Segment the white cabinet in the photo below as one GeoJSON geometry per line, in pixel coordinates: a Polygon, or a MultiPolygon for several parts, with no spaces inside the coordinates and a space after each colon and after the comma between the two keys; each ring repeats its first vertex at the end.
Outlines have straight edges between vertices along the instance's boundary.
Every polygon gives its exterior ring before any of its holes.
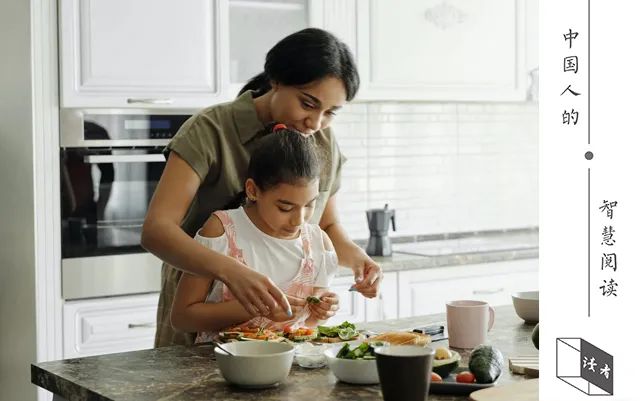
{"type": "Polygon", "coordinates": [[[60,0],[60,32],[61,102],[63,107],[189,107],[209,105],[222,96],[222,72],[217,62],[223,57],[224,24],[220,24],[223,2],[204,0],[193,0],[185,2],[177,2],[173,0],[60,0]]]}
{"type": "Polygon", "coordinates": [[[234,98],[242,85],[251,77],[262,71],[266,53],[278,40],[291,33],[309,26],[317,26],[333,32],[349,46],[355,55],[362,81],[358,100],[508,101],[524,100],[528,82],[528,65],[526,47],[535,48],[535,22],[537,9],[520,0],[408,0],[401,3],[385,0],[197,0],[185,2],[173,0],[60,0],[60,47],[61,107],[146,107],[199,108],[234,98]]]}
{"type": "Polygon", "coordinates": [[[346,320],[353,323],[364,322],[366,317],[365,308],[365,299],[359,292],[350,292],[349,289],[354,283],[353,275],[336,277],[330,286],[331,290],[339,296],[340,302],[340,308],[334,317],[333,317],[326,322],[327,325],[336,325],[341,323],[346,320]]]}
{"type": "Polygon", "coordinates": [[[62,107],[169,108],[200,108],[235,98],[237,92],[248,79],[262,71],[267,51],[284,36],[304,28],[318,25],[317,21],[323,10],[321,0],[193,0],[186,2],[171,0],[60,0],[60,18],[61,101],[62,107]]]}
{"type": "Polygon", "coordinates": [[[263,71],[266,54],[278,41],[290,34],[308,27],[317,25],[315,13],[321,11],[318,1],[306,0],[229,0],[229,10],[228,14],[229,22],[229,53],[228,64],[230,88],[229,96],[234,97],[240,89],[249,79],[263,71]]]}
{"type": "Polygon", "coordinates": [[[521,0],[407,0],[400,3],[386,0],[357,0],[357,58],[362,81],[362,88],[358,98],[364,100],[508,101],[525,99],[527,79],[525,63],[525,2],[521,0]]]}
{"type": "Polygon", "coordinates": [[[388,319],[394,319],[398,317],[398,275],[396,272],[386,273],[380,287],[379,297],[371,299],[366,298],[358,292],[349,292],[349,288],[353,285],[354,281],[352,275],[339,277],[334,280],[330,289],[340,296],[340,309],[334,317],[328,320],[326,324],[332,325],[339,324],[347,320],[351,322],[363,322],[378,321],[388,319]]]}
{"type": "Polygon", "coordinates": [[[444,267],[400,272],[398,280],[399,296],[399,317],[407,317],[421,315],[427,315],[446,312],[446,303],[452,300],[483,300],[494,306],[510,304],[512,292],[538,289],[538,259],[525,259],[512,261],[444,267]]]}
{"type": "Polygon", "coordinates": [[[158,300],[158,294],[145,295],[66,302],[63,307],[63,318],[64,358],[71,358],[152,348],[154,341],[158,300]]]}

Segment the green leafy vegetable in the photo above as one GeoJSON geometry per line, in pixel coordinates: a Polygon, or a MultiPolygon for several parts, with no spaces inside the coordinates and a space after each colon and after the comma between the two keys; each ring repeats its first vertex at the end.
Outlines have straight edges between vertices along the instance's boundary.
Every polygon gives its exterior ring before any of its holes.
{"type": "Polygon", "coordinates": [[[319,298],[314,296],[310,296],[306,298],[307,303],[312,304],[319,304],[321,302],[319,298]]]}
{"type": "Polygon", "coordinates": [[[348,359],[360,359],[371,360],[375,359],[374,346],[376,346],[376,343],[371,344],[366,342],[364,342],[353,349],[350,349],[350,345],[346,342],[336,355],[337,358],[348,359]]]}
{"type": "Polygon", "coordinates": [[[346,321],[337,326],[318,326],[318,331],[321,336],[330,337],[339,337],[342,339],[344,338],[340,336],[340,331],[343,330],[343,336],[347,334],[347,329],[353,330],[353,336],[346,338],[352,338],[356,333],[356,326],[348,321],[346,321]]]}
{"type": "Polygon", "coordinates": [[[354,337],[358,334],[356,330],[354,328],[348,327],[347,328],[343,328],[338,330],[338,337],[343,340],[348,340],[354,337]]]}

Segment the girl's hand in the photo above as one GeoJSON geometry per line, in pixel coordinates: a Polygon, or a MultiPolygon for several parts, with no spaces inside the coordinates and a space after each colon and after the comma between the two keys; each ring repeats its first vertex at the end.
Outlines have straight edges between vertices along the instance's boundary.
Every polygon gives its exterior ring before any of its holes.
{"type": "Polygon", "coordinates": [[[309,308],[311,315],[310,317],[317,320],[326,320],[334,316],[339,308],[339,299],[338,295],[332,292],[325,292],[318,295],[319,300],[320,298],[320,303],[314,304],[310,304],[309,308]]]}
{"type": "Polygon", "coordinates": [[[266,276],[251,269],[240,262],[235,261],[232,265],[224,271],[221,279],[244,308],[251,316],[266,316],[279,311],[287,315],[291,318],[293,313],[290,303],[284,293],[275,285],[271,279],[266,276]]]}
{"type": "Polygon", "coordinates": [[[287,300],[291,306],[292,311],[292,315],[287,314],[287,312],[282,310],[281,308],[277,308],[269,314],[265,316],[269,319],[276,322],[282,322],[290,320],[298,317],[303,311],[306,304],[306,300],[292,296],[286,295],[287,300]]]}
{"type": "Polygon", "coordinates": [[[378,294],[380,285],[383,278],[383,273],[380,267],[360,248],[354,248],[353,253],[354,254],[346,258],[352,261],[350,265],[354,273],[355,283],[351,289],[359,292],[364,296],[368,298],[375,298],[378,294]]]}

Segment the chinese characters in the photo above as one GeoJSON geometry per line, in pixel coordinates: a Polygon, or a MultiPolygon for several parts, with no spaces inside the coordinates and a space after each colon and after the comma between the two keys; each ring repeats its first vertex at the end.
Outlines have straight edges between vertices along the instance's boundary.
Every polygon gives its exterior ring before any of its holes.
{"type": "MultiPolygon", "coordinates": [[[[578,124],[580,112],[574,108],[569,109],[571,110],[565,109],[562,113],[562,125],[572,125],[574,126],[578,124]]],[[[574,75],[578,73],[578,55],[572,55],[564,58],[564,72],[572,72],[574,75]]],[[[573,41],[578,39],[579,34],[578,32],[574,32],[570,28],[568,33],[563,34],[564,39],[568,44],[569,49],[571,49],[573,45],[573,41]]],[[[571,88],[570,84],[561,92],[560,96],[572,96],[574,97],[582,95],[579,91],[571,88]]]]}
{"type": "Polygon", "coordinates": [[[601,260],[601,271],[613,272],[611,276],[606,276],[602,280],[602,284],[599,288],[602,292],[602,297],[617,297],[618,285],[612,275],[618,270],[618,259],[615,251],[613,252],[616,241],[614,237],[616,231],[611,221],[613,221],[614,213],[614,209],[618,206],[618,201],[613,201],[603,200],[602,204],[598,209],[601,213],[605,213],[605,217],[610,223],[604,225],[601,234],[602,238],[601,245],[604,246],[606,251],[602,253],[601,260]]]}

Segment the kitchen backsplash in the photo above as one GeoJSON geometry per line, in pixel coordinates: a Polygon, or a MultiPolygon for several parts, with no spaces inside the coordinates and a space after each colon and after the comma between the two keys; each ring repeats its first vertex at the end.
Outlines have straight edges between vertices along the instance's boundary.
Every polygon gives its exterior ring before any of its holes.
{"type": "Polygon", "coordinates": [[[349,158],[343,170],[341,187],[338,198],[341,219],[353,239],[363,239],[369,237],[364,211],[368,208],[383,207],[385,203],[396,210],[397,231],[390,234],[395,236],[538,227],[538,103],[522,103],[377,103],[348,105],[334,121],[333,126],[342,151],[349,158]]]}

